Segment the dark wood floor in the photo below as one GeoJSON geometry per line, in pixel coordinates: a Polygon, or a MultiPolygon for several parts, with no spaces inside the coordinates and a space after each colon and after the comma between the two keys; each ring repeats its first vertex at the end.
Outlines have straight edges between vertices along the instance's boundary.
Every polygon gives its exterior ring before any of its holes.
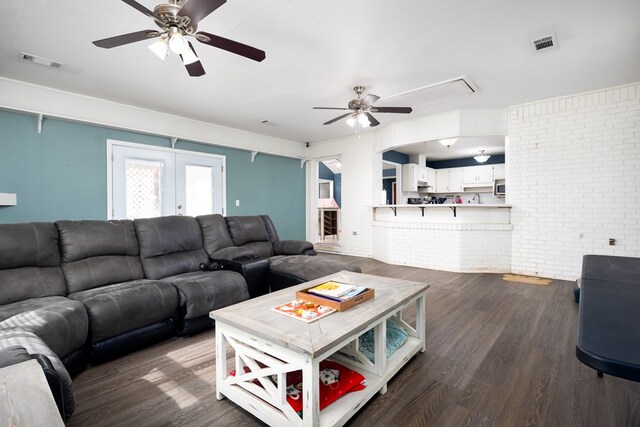
{"type": "MultiPolygon", "coordinates": [[[[350,422],[350,426],[600,426],[640,426],[640,384],[608,376],[600,378],[575,358],[575,343],[578,306],[572,300],[571,282],[555,281],[547,287],[505,282],[499,274],[461,274],[390,265],[364,258],[339,257],[362,266],[363,272],[430,283],[427,302],[427,351],[416,356],[389,384],[388,393],[374,397],[350,422]]],[[[215,399],[214,333],[210,332],[186,339],[174,339],[106,364],[88,369],[74,380],[78,408],[68,426],[255,426],[263,424],[229,401],[215,399]]]]}

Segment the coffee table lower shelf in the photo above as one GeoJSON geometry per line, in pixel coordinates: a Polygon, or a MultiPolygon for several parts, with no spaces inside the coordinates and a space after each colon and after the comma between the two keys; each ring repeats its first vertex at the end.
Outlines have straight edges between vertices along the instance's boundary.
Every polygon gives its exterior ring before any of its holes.
{"type": "Polygon", "coordinates": [[[364,331],[374,328],[375,344],[375,361],[371,364],[357,349],[358,336],[364,332],[355,333],[323,354],[313,358],[296,352],[291,349],[275,345],[267,340],[248,333],[218,320],[216,324],[216,357],[217,399],[228,398],[270,426],[301,426],[326,427],[343,425],[377,393],[385,393],[388,381],[417,353],[425,350],[425,300],[423,292],[403,307],[415,304],[416,312],[415,328],[402,320],[401,310],[386,315],[369,325],[364,331]],[[319,387],[318,382],[319,362],[328,358],[334,360],[365,376],[367,386],[364,390],[348,393],[321,411],[318,406],[319,387]],[[298,416],[286,401],[286,373],[296,370],[303,370],[303,417],[298,416]],[[406,343],[395,351],[390,357],[386,358],[386,320],[390,318],[402,323],[410,334],[406,343]],[[228,343],[235,351],[235,372],[242,372],[244,366],[249,366],[251,373],[229,377],[226,356],[228,343]],[[337,351],[349,351],[361,360],[355,361],[337,351]],[[275,385],[267,378],[272,375],[278,376],[275,385]],[[261,385],[254,384],[254,380],[259,381],[261,385]]]}

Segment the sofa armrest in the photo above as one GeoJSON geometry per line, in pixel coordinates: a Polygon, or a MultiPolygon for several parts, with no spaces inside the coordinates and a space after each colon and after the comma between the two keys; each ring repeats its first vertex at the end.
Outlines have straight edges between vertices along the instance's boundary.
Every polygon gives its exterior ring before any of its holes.
{"type": "Polygon", "coordinates": [[[64,391],[62,381],[58,373],[50,360],[47,356],[40,354],[34,354],[30,356],[38,362],[42,369],[52,394],[57,407],[62,418],[65,419],[64,391]]]}
{"type": "Polygon", "coordinates": [[[253,253],[250,249],[243,247],[234,246],[222,249],[210,254],[210,259],[215,260],[234,261],[239,259],[252,258],[254,257],[253,253]]]}
{"type": "Polygon", "coordinates": [[[269,260],[265,258],[254,258],[235,261],[225,263],[223,268],[226,270],[234,271],[241,274],[247,283],[249,294],[251,298],[263,295],[269,293],[269,260]]]}
{"type": "Polygon", "coordinates": [[[64,395],[62,381],[50,360],[47,356],[40,354],[29,354],[27,350],[21,346],[17,345],[15,346],[7,347],[0,349],[0,368],[7,367],[33,359],[36,360],[41,367],[53,397],[62,419],[65,419],[64,400],[64,395]]]}
{"type": "Polygon", "coordinates": [[[282,241],[278,241],[274,243],[274,250],[276,255],[296,255],[305,254],[305,251],[314,250],[313,244],[307,241],[297,240],[284,240],[282,241]]]}

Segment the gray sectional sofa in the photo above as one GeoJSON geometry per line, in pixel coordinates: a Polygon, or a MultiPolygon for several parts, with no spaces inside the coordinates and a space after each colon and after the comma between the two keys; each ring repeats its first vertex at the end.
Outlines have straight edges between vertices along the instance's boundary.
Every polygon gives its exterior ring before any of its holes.
{"type": "Polygon", "coordinates": [[[71,377],[91,364],[99,364],[173,336],[190,335],[213,327],[208,312],[266,293],[342,270],[361,271],[358,267],[316,256],[311,243],[302,241],[281,241],[269,216],[227,217],[208,215],[195,218],[181,216],[115,221],[59,221],[55,223],[0,224],[0,355],[5,349],[10,356],[24,351],[48,362],[47,379],[56,374],[56,380],[49,382],[63,418],[68,419],[74,411],[75,403],[71,377]]]}

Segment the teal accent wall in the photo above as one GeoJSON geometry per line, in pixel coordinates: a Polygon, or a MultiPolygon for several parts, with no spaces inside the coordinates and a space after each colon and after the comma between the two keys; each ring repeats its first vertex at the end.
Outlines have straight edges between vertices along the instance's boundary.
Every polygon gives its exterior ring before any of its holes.
{"type": "MultiPolygon", "coordinates": [[[[18,206],[0,207],[0,223],[92,219],[106,219],[107,213],[106,140],[108,139],[166,147],[170,147],[169,138],[159,137],[91,125],[69,122],[44,117],[42,134],[37,135],[37,118],[31,115],[0,111],[0,192],[17,193],[18,206]]],[[[305,239],[305,175],[300,160],[258,153],[253,164],[249,152],[179,140],[176,149],[226,155],[227,203],[228,215],[243,215],[270,214],[282,239],[305,239]],[[235,200],[240,200],[240,207],[235,206],[235,200]]]]}

